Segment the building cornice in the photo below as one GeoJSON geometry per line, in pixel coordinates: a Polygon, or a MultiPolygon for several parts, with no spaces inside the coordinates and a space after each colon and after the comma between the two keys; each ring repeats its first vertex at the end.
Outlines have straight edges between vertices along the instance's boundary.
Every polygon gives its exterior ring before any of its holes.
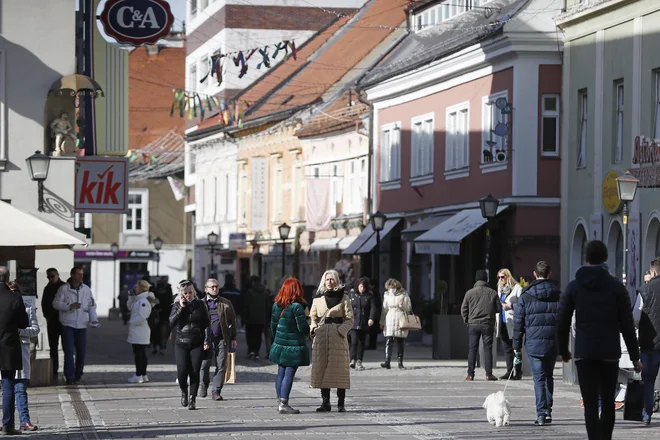
{"type": "MultiPolygon", "coordinates": [[[[386,213],[388,218],[402,218],[414,216],[422,217],[435,214],[452,214],[467,209],[472,209],[479,208],[479,202],[476,201],[459,204],[447,205],[438,207],[426,208],[415,210],[386,213]]],[[[539,207],[558,208],[560,205],[560,197],[545,197],[525,196],[499,198],[499,205],[506,205],[522,207],[539,207]]]]}

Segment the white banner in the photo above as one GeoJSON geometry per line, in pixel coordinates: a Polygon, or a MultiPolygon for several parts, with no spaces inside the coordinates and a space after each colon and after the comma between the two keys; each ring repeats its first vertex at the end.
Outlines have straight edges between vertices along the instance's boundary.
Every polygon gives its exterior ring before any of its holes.
{"type": "Polygon", "coordinates": [[[251,192],[252,198],[251,221],[251,229],[256,231],[267,229],[268,225],[267,215],[268,211],[268,160],[264,157],[255,157],[251,159],[252,169],[252,187],[251,192]]]}

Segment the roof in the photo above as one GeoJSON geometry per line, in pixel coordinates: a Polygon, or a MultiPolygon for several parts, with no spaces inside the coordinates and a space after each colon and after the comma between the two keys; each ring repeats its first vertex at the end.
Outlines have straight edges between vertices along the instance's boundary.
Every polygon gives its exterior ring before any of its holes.
{"type": "Polygon", "coordinates": [[[419,32],[411,32],[387,58],[364,77],[360,83],[361,88],[367,87],[431,63],[436,60],[493,36],[501,32],[505,24],[522,8],[531,0],[494,0],[487,3],[488,9],[480,8],[475,8],[449,20],[419,32]]]}
{"type": "Polygon", "coordinates": [[[183,136],[171,130],[170,132],[140,149],[128,151],[135,155],[129,166],[129,181],[133,181],[157,178],[161,178],[174,175],[184,170],[185,162],[185,155],[184,140],[183,136]]]}
{"type": "Polygon", "coordinates": [[[305,122],[304,126],[296,132],[296,136],[300,138],[305,137],[317,136],[354,127],[364,114],[369,111],[369,107],[358,100],[356,92],[352,89],[350,89],[334,100],[325,109],[316,109],[317,113],[315,116],[305,122]]]}
{"type": "MultiPolygon", "coordinates": [[[[409,0],[372,0],[350,17],[341,17],[308,41],[298,52],[297,60],[290,58],[274,68],[235,98],[240,102],[250,104],[243,119],[244,123],[275,115],[291,116],[291,109],[302,109],[319,101],[325,92],[337,83],[393,32],[406,21],[404,9],[409,0]]],[[[198,129],[221,126],[217,118],[212,118],[199,124],[198,129]]]]}

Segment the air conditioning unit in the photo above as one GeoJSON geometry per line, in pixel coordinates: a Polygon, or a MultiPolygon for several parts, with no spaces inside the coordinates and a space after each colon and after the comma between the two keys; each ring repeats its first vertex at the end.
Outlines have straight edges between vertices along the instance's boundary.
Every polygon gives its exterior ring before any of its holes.
{"type": "Polygon", "coordinates": [[[495,161],[498,162],[506,162],[508,158],[506,151],[502,150],[497,150],[495,156],[495,161]]]}

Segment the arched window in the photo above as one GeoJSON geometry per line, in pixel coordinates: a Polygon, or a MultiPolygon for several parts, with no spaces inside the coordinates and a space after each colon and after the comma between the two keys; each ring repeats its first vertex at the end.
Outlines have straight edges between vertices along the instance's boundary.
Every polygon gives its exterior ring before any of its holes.
{"type": "Polygon", "coordinates": [[[570,263],[571,271],[569,279],[572,279],[579,268],[585,264],[585,251],[588,240],[586,231],[582,224],[578,224],[574,233],[570,256],[570,263]]]}

